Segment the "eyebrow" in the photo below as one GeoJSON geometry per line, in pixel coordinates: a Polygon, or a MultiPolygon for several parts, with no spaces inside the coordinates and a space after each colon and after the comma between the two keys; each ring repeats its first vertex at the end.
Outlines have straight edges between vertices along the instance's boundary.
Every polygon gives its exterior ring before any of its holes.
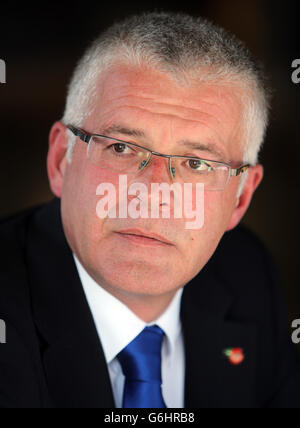
{"type": "MultiPolygon", "coordinates": [[[[226,158],[223,152],[219,150],[217,146],[213,143],[207,144],[198,142],[194,142],[187,140],[179,141],[179,145],[203,152],[206,152],[218,157],[221,160],[226,158]]],[[[107,128],[102,131],[103,134],[106,135],[117,133],[123,135],[131,137],[143,138],[147,138],[146,134],[142,129],[137,129],[129,128],[125,126],[117,124],[115,124],[107,128]]]]}
{"type": "Polygon", "coordinates": [[[113,125],[103,130],[103,134],[106,135],[116,133],[128,136],[136,137],[141,138],[146,138],[146,135],[144,131],[139,129],[134,129],[128,128],[124,126],[116,124],[113,125]]]}
{"type": "Polygon", "coordinates": [[[202,143],[193,142],[185,140],[180,142],[181,145],[195,150],[204,151],[216,156],[221,159],[225,159],[225,156],[223,152],[219,150],[215,144],[211,143],[209,145],[202,143]]]}

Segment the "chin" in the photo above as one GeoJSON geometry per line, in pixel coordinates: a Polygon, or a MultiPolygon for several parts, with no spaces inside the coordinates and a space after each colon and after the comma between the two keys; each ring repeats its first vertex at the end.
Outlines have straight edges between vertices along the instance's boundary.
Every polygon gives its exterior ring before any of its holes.
{"type": "Polygon", "coordinates": [[[101,270],[97,276],[100,280],[96,281],[101,285],[106,284],[111,291],[116,290],[137,295],[151,295],[155,296],[165,294],[175,289],[179,286],[175,281],[171,279],[169,274],[163,269],[153,269],[145,268],[145,265],[135,264],[137,265],[131,267],[127,266],[123,268],[115,266],[111,269],[107,269],[101,270]]]}
{"type": "MultiPolygon", "coordinates": [[[[115,292],[118,292],[118,294],[124,294],[128,296],[133,296],[137,297],[138,296],[157,297],[162,296],[169,293],[174,290],[176,290],[176,288],[172,289],[160,287],[155,288],[152,283],[152,285],[148,287],[143,285],[143,286],[132,285],[129,287],[124,287],[124,286],[121,288],[115,287],[115,292]]],[[[113,291],[112,294],[114,294],[113,291]]]]}

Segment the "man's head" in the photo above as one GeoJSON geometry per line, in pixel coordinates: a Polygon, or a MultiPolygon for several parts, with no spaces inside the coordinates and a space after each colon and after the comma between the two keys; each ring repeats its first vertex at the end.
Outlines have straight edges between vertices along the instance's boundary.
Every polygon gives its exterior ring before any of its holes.
{"type": "MultiPolygon", "coordinates": [[[[220,29],[201,19],[177,14],[148,14],[131,18],[110,28],[95,41],[78,65],[70,85],[64,119],[53,126],[50,136],[50,148],[48,158],[48,172],[52,190],[62,201],[62,215],[65,234],[72,249],[94,279],[109,291],[135,296],[141,295],[156,296],[173,292],[191,280],[210,259],[224,233],[237,225],[247,210],[254,192],[263,177],[263,168],[257,164],[259,150],[264,139],[268,115],[268,98],[260,69],[240,42],[220,29]],[[158,153],[196,157],[224,162],[235,168],[247,162],[252,166],[244,179],[232,177],[224,190],[215,192],[205,191],[204,227],[200,230],[187,230],[180,219],[125,219],[99,218],[96,214],[97,197],[96,190],[100,182],[111,183],[118,189],[119,172],[89,163],[87,156],[87,144],[71,135],[65,125],[76,126],[91,134],[102,134],[142,146],[158,153]],[[164,236],[173,245],[147,246],[133,241],[116,232],[132,228],[164,236]],[[183,141],[200,142],[207,148],[200,151],[185,147],[183,141]]],[[[171,183],[167,160],[161,157],[154,157],[148,167],[130,178],[131,182],[143,183],[150,188],[151,183],[171,183]]]]}

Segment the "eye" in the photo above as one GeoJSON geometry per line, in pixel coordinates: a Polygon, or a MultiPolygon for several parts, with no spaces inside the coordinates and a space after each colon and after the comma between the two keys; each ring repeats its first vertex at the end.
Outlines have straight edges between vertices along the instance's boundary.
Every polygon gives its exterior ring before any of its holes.
{"type": "Polygon", "coordinates": [[[212,168],[209,164],[202,160],[190,159],[187,162],[189,168],[196,171],[211,171],[212,169],[212,168]]]}
{"type": "Polygon", "coordinates": [[[124,145],[126,144],[119,143],[117,144],[112,145],[113,149],[116,153],[124,153],[127,147],[128,150],[128,146],[124,145]]]}
{"type": "Polygon", "coordinates": [[[107,149],[112,149],[113,153],[120,155],[125,154],[132,154],[133,152],[133,150],[127,145],[123,143],[115,143],[108,146],[107,149]]]}

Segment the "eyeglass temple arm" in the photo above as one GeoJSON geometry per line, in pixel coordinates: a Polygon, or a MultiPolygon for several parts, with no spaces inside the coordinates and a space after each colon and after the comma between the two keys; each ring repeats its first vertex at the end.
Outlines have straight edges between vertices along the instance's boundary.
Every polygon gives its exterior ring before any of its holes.
{"type": "Polygon", "coordinates": [[[233,169],[231,171],[231,176],[238,176],[243,173],[247,171],[251,166],[252,165],[245,165],[243,166],[239,167],[241,168],[233,169]]]}
{"type": "Polygon", "coordinates": [[[91,136],[85,133],[79,129],[76,128],[70,125],[68,125],[67,128],[76,136],[80,138],[83,142],[88,143],[90,142],[91,136]]]}

